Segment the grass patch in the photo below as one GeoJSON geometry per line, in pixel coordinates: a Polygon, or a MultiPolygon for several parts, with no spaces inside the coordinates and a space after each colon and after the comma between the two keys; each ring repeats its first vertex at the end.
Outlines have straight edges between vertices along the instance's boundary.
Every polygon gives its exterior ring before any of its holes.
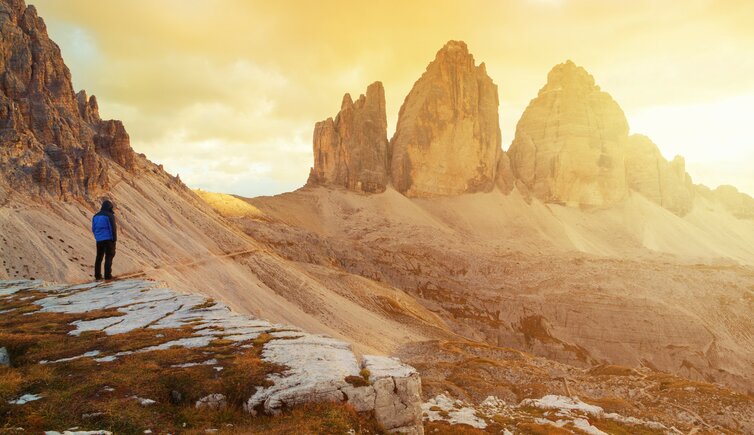
{"type": "Polygon", "coordinates": [[[98,363],[89,357],[65,362],[41,365],[40,360],[52,361],[81,355],[99,349],[101,356],[136,350],[191,336],[193,332],[191,325],[172,329],[141,329],[110,336],[98,331],[84,333],[79,336],[69,335],[72,322],[122,315],[117,310],[101,310],[83,314],[47,313],[23,314],[37,309],[32,299],[0,298],[0,309],[15,309],[0,316],[0,345],[8,348],[13,366],[0,368],[0,434],[20,426],[28,433],[41,433],[46,430],[62,430],[76,426],[83,430],[107,430],[120,434],[141,434],[147,429],[162,433],[203,433],[207,429],[218,429],[220,433],[345,433],[352,429],[359,433],[381,433],[372,416],[358,414],[344,404],[318,404],[287,410],[281,416],[253,416],[243,411],[243,405],[260,387],[269,386],[268,376],[285,368],[261,360],[262,345],[274,337],[264,333],[254,340],[255,348],[243,349],[230,340],[219,339],[202,348],[189,349],[180,347],[121,356],[114,361],[98,363]],[[225,395],[229,406],[221,410],[195,410],[195,401],[213,392],[225,395]],[[41,394],[43,399],[22,405],[12,405],[7,402],[27,393],[41,394]],[[174,366],[188,363],[201,363],[213,358],[219,361],[216,365],[174,366]],[[155,400],[154,405],[142,406],[133,396],[155,400]],[[222,371],[214,370],[217,365],[224,367],[222,371]]]}

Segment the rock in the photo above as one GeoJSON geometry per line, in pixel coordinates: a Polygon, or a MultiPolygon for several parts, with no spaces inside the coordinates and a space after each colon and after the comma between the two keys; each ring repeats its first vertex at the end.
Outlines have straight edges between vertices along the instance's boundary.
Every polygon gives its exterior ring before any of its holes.
{"type": "Polygon", "coordinates": [[[347,402],[358,412],[367,412],[373,410],[375,407],[376,392],[373,386],[354,387],[349,385],[340,389],[345,394],[347,402]]]}
{"type": "Polygon", "coordinates": [[[516,181],[512,171],[510,158],[507,152],[502,152],[498,161],[497,176],[497,186],[502,192],[506,194],[511,192],[515,186],[516,181]]]}
{"type": "Polygon", "coordinates": [[[489,191],[494,188],[499,155],[501,151],[501,133],[499,128],[497,87],[487,73],[484,63],[477,66],[465,43],[458,41],[450,41],[440,50],[407,96],[400,110],[396,131],[390,143],[390,167],[392,184],[399,191],[410,197],[427,197],[489,191]]]}
{"type": "Polygon", "coordinates": [[[342,186],[354,191],[375,193],[384,191],[387,183],[387,126],[384,91],[382,83],[376,82],[367,87],[366,95],[361,95],[354,104],[349,94],[345,94],[340,111],[334,120],[329,118],[316,124],[314,132],[314,166],[310,172],[309,184],[332,185],[342,186]]]}
{"type": "Polygon", "coordinates": [[[362,367],[369,372],[369,381],[374,382],[379,379],[386,377],[407,377],[417,373],[415,368],[403,363],[397,358],[385,356],[365,355],[363,359],[362,367]]]}
{"type": "Polygon", "coordinates": [[[136,396],[131,396],[132,399],[137,401],[141,406],[146,407],[153,405],[158,402],[154,400],[146,398],[144,398],[136,396]]]}
{"type": "Polygon", "coordinates": [[[744,193],[738,191],[735,187],[728,185],[723,185],[711,192],[711,197],[716,201],[722,204],[732,215],[741,219],[754,219],[754,198],[744,193]]]}
{"type": "Polygon", "coordinates": [[[514,139],[508,151],[514,176],[525,185],[530,194],[545,202],[561,203],[573,206],[606,206],[623,200],[628,192],[624,165],[626,143],[628,139],[628,125],[623,112],[616,102],[596,85],[592,76],[572,62],[568,61],[554,67],[548,75],[547,83],[527,107],[517,125],[514,139]]]}
{"type": "Polygon", "coordinates": [[[405,430],[413,427],[417,431],[421,428],[422,422],[421,397],[421,382],[418,375],[414,374],[407,377],[389,377],[378,379],[374,384],[374,389],[376,393],[374,410],[376,420],[387,430],[402,429],[402,433],[413,433],[405,430]]]}
{"type": "Polygon", "coordinates": [[[4,347],[0,347],[0,366],[10,366],[11,363],[9,354],[6,348],[4,347]]]}
{"type": "Polygon", "coordinates": [[[115,120],[109,120],[107,121],[100,121],[97,125],[97,133],[94,137],[94,142],[98,152],[109,156],[115,162],[127,169],[133,169],[134,161],[134,153],[130,145],[130,138],[121,121],[115,120]]]}
{"type": "Polygon", "coordinates": [[[173,390],[172,390],[170,394],[170,399],[171,403],[176,404],[181,404],[183,401],[183,396],[179,391],[173,390]]]}
{"type": "Polygon", "coordinates": [[[211,394],[200,399],[195,403],[195,409],[208,409],[217,410],[226,408],[227,404],[226,398],[223,394],[215,393],[216,394],[211,394]]]}
{"type": "Polygon", "coordinates": [[[695,194],[695,188],[690,177],[685,170],[685,160],[679,156],[669,163],[661,154],[658,147],[648,137],[641,135],[633,135],[629,137],[626,155],[626,174],[628,186],[632,189],[665,208],[676,214],[683,216],[691,210],[695,194]]]}
{"type": "Polygon", "coordinates": [[[44,21],[38,17],[34,6],[26,6],[22,0],[0,2],[0,64],[4,67],[0,79],[0,174],[16,190],[62,198],[96,196],[108,187],[108,168],[111,161],[129,170],[133,169],[134,156],[127,134],[120,121],[104,121],[100,119],[96,98],[87,96],[85,92],[74,93],[70,72],[63,61],[59,48],[48,36],[44,21]]]}

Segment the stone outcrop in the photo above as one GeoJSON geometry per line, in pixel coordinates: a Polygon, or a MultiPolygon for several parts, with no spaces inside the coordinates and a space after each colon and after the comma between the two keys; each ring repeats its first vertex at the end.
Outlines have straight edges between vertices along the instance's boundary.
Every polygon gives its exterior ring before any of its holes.
{"type": "Polygon", "coordinates": [[[354,191],[375,193],[384,191],[387,184],[387,126],[384,90],[381,82],[375,82],[368,87],[365,95],[361,95],[357,101],[353,102],[349,94],[345,94],[338,116],[317,123],[314,132],[314,166],[310,172],[309,184],[342,186],[354,191]]]}
{"type": "MultiPolygon", "coordinates": [[[[233,312],[226,306],[196,294],[181,293],[151,281],[125,279],[106,283],[94,282],[74,286],[48,283],[38,280],[0,280],[0,300],[28,291],[43,292],[47,296],[34,301],[38,311],[29,311],[27,316],[42,312],[81,314],[104,309],[117,310],[112,316],[89,320],[79,319],[71,323],[70,335],[79,335],[85,332],[98,331],[110,336],[146,329],[157,332],[178,329],[193,331],[190,336],[172,340],[167,337],[163,343],[120,352],[92,351],[77,356],[51,361],[40,361],[40,364],[54,364],[88,357],[98,363],[97,370],[107,370],[110,363],[124,357],[179,347],[199,349],[205,348],[206,361],[181,364],[172,368],[185,368],[199,364],[219,367],[218,356],[211,352],[211,342],[221,338],[247,348],[261,345],[261,360],[284,369],[268,374],[265,384],[256,386],[254,393],[244,405],[244,410],[255,415],[259,412],[278,415],[284,408],[306,403],[330,401],[348,403],[359,412],[373,412],[378,423],[389,432],[423,435],[421,404],[421,380],[416,370],[394,358],[378,356],[364,356],[359,363],[350,344],[327,336],[310,334],[290,325],[274,324],[252,316],[233,312]],[[253,341],[264,334],[268,338],[260,344],[253,341]],[[356,385],[348,382],[352,377],[362,381],[356,385]],[[370,372],[368,379],[364,379],[363,372],[370,372]]],[[[230,405],[224,394],[215,393],[203,397],[193,404],[196,409],[222,409],[230,405]]],[[[152,399],[139,399],[145,405],[155,404],[152,399]]],[[[179,403],[182,397],[170,398],[179,403]]]]}
{"type": "Polygon", "coordinates": [[[222,394],[214,393],[201,398],[195,404],[195,409],[209,409],[216,410],[225,409],[227,406],[227,401],[226,397],[222,394]]]}
{"type": "Polygon", "coordinates": [[[134,165],[134,156],[127,133],[119,121],[104,121],[100,119],[96,100],[93,96],[88,98],[84,92],[74,93],[69,70],[64,63],[58,46],[48,37],[44,21],[38,17],[34,6],[26,6],[22,0],[0,0],[0,133],[0,168],[4,177],[16,189],[22,189],[35,194],[49,194],[57,197],[84,196],[96,193],[108,184],[107,170],[111,161],[130,171],[134,165]]]}
{"type": "Polygon", "coordinates": [[[314,402],[346,402],[358,412],[373,412],[378,423],[389,432],[423,435],[421,403],[421,379],[415,369],[393,358],[378,356],[364,356],[360,364],[356,361],[350,345],[335,339],[319,336],[303,337],[273,341],[266,344],[262,355],[265,360],[290,368],[282,376],[274,375],[275,385],[260,389],[245,403],[245,409],[253,414],[260,410],[270,414],[278,414],[282,408],[314,402]],[[366,385],[349,383],[347,379],[354,378],[365,381],[360,374],[365,371],[370,374],[366,385]]]}
{"type": "Polygon", "coordinates": [[[514,176],[523,183],[530,193],[543,201],[576,206],[606,206],[624,199],[628,192],[625,173],[624,155],[628,134],[628,124],[622,110],[610,95],[600,90],[591,75],[570,61],[554,66],[548,75],[547,83],[530,103],[517,124],[514,140],[508,152],[514,176]]]}
{"type": "Polygon", "coordinates": [[[688,213],[693,206],[695,188],[690,177],[685,170],[685,160],[679,155],[669,162],[663,157],[658,147],[648,137],[641,135],[630,135],[626,152],[626,175],[629,188],[643,195],[649,199],[674,213],[682,216],[688,213]]]}
{"type": "Polygon", "coordinates": [[[515,186],[515,178],[512,170],[510,157],[508,153],[501,151],[498,161],[497,172],[497,186],[503,193],[507,194],[511,192],[515,186]]]}
{"type": "Polygon", "coordinates": [[[492,190],[495,184],[498,159],[501,149],[501,135],[499,126],[497,87],[487,73],[484,63],[477,66],[465,43],[458,41],[450,41],[439,51],[422,76],[414,85],[400,109],[396,131],[390,143],[390,168],[392,184],[399,191],[410,197],[425,197],[458,194],[492,190]]]}
{"type": "Polygon", "coordinates": [[[0,366],[10,366],[10,359],[9,354],[6,348],[4,347],[0,347],[0,366]]]}

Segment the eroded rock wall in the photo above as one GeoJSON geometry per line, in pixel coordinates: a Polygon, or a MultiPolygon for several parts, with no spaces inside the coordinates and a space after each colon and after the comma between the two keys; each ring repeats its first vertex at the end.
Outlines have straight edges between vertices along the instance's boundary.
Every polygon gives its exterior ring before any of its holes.
{"type": "Polygon", "coordinates": [[[365,95],[361,95],[357,101],[353,102],[349,93],[344,96],[338,116],[316,123],[314,133],[314,166],[310,173],[309,184],[316,184],[341,186],[354,191],[376,193],[384,191],[387,184],[387,126],[384,90],[381,82],[375,82],[368,87],[365,95]]]}
{"type": "Polygon", "coordinates": [[[628,124],[622,110],[610,95],[600,89],[587,71],[568,60],[554,67],[549,73],[547,82],[528,106],[518,122],[514,139],[508,152],[514,176],[521,181],[532,195],[546,202],[560,203],[572,206],[607,206],[623,200],[628,193],[625,164],[625,149],[628,138],[628,124]]]}
{"type": "Polygon", "coordinates": [[[451,195],[492,190],[496,181],[496,172],[501,151],[501,140],[498,113],[498,98],[497,87],[487,73],[484,63],[477,66],[465,43],[458,41],[450,41],[439,51],[422,76],[414,85],[400,109],[396,131],[390,143],[390,164],[392,185],[400,192],[411,197],[425,197],[451,195]]]}
{"type": "Polygon", "coordinates": [[[661,154],[659,149],[648,137],[641,135],[630,135],[626,155],[626,172],[628,187],[672,212],[682,216],[686,214],[692,209],[695,192],[695,188],[690,177],[685,171],[685,161],[682,156],[677,156],[671,161],[667,161],[661,154]]]}
{"type": "Polygon", "coordinates": [[[77,94],[73,90],[70,72],[63,61],[59,47],[49,38],[44,21],[38,16],[34,6],[26,6],[22,0],[2,0],[0,4],[0,118],[0,166],[5,179],[14,188],[36,194],[69,197],[85,196],[103,189],[108,183],[107,168],[111,161],[128,170],[133,170],[134,156],[128,135],[119,121],[104,121],[100,119],[96,99],[81,92],[77,94]]]}

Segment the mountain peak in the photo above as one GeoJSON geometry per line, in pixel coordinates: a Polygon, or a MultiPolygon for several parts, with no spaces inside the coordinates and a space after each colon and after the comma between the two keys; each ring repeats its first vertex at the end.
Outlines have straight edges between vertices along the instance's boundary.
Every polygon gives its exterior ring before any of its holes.
{"type": "Polygon", "coordinates": [[[361,95],[355,104],[348,92],[344,95],[340,111],[336,117],[316,123],[313,137],[314,165],[310,172],[308,184],[331,185],[344,187],[350,190],[362,192],[384,192],[387,182],[387,126],[384,91],[381,82],[374,82],[367,88],[366,95],[361,95]]]}
{"type": "Polygon", "coordinates": [[[570,60],[568,60],[553,67],[548,74],[546,84],[539,93],[562,89],[575,90],[581,90],[585,91],[595,89],[600,90],[595,84],[593,76],[589,74],[587,70],[570,60]]]}
{"type": "Polygon", "coordinates": [[[0,3],[0,14],[4,15],[0,32],[0,65],[4,65],[4,78],[0,93],[0,113],[4,114],[0,126],[0,140],[3,144],[14,143],[16,147],[0,146],[0,173],[15,189],[59,197],[93,197],[108,188],[108,169],[113,162],[127,170],[133,169],[134,155],[128,135],[120,121],[105,121],[100,119],[96,97],[88,97],[84,91],[74,93],[70,72],[63,60],[59,47],[49,38],[44,22],[37,14],[33,6],[26,7],[22,0],[6,0],[0,3]]]}
{"type": "Polygon", "coordinates": [[[605,206],[621,201],[628,194],[624,161],[625,145],[628,139],[628,123],[622,110],[609,94],[601,91],[595,84],[594,78],[583,68],[569,60],[554,67],[547,76],[547,82],[525,110],[517,126],[515,137],[509,150],[514,174],[533,195],[544,201],[576,206],[598,207],[605,206]]]}
{"type": "Polygon", "coordinates": [[[395,134],[391,142],[391,177],[393,185],[397,190],[409,196],[427,196],[456,195],[469,192],[490,191],[494,187],[498,156],[501,150],[497,87],[481,65],[477,67],[465,43],[461,41],[449,41],[438,53],[408,94],[400,110],[395,134]]]}

